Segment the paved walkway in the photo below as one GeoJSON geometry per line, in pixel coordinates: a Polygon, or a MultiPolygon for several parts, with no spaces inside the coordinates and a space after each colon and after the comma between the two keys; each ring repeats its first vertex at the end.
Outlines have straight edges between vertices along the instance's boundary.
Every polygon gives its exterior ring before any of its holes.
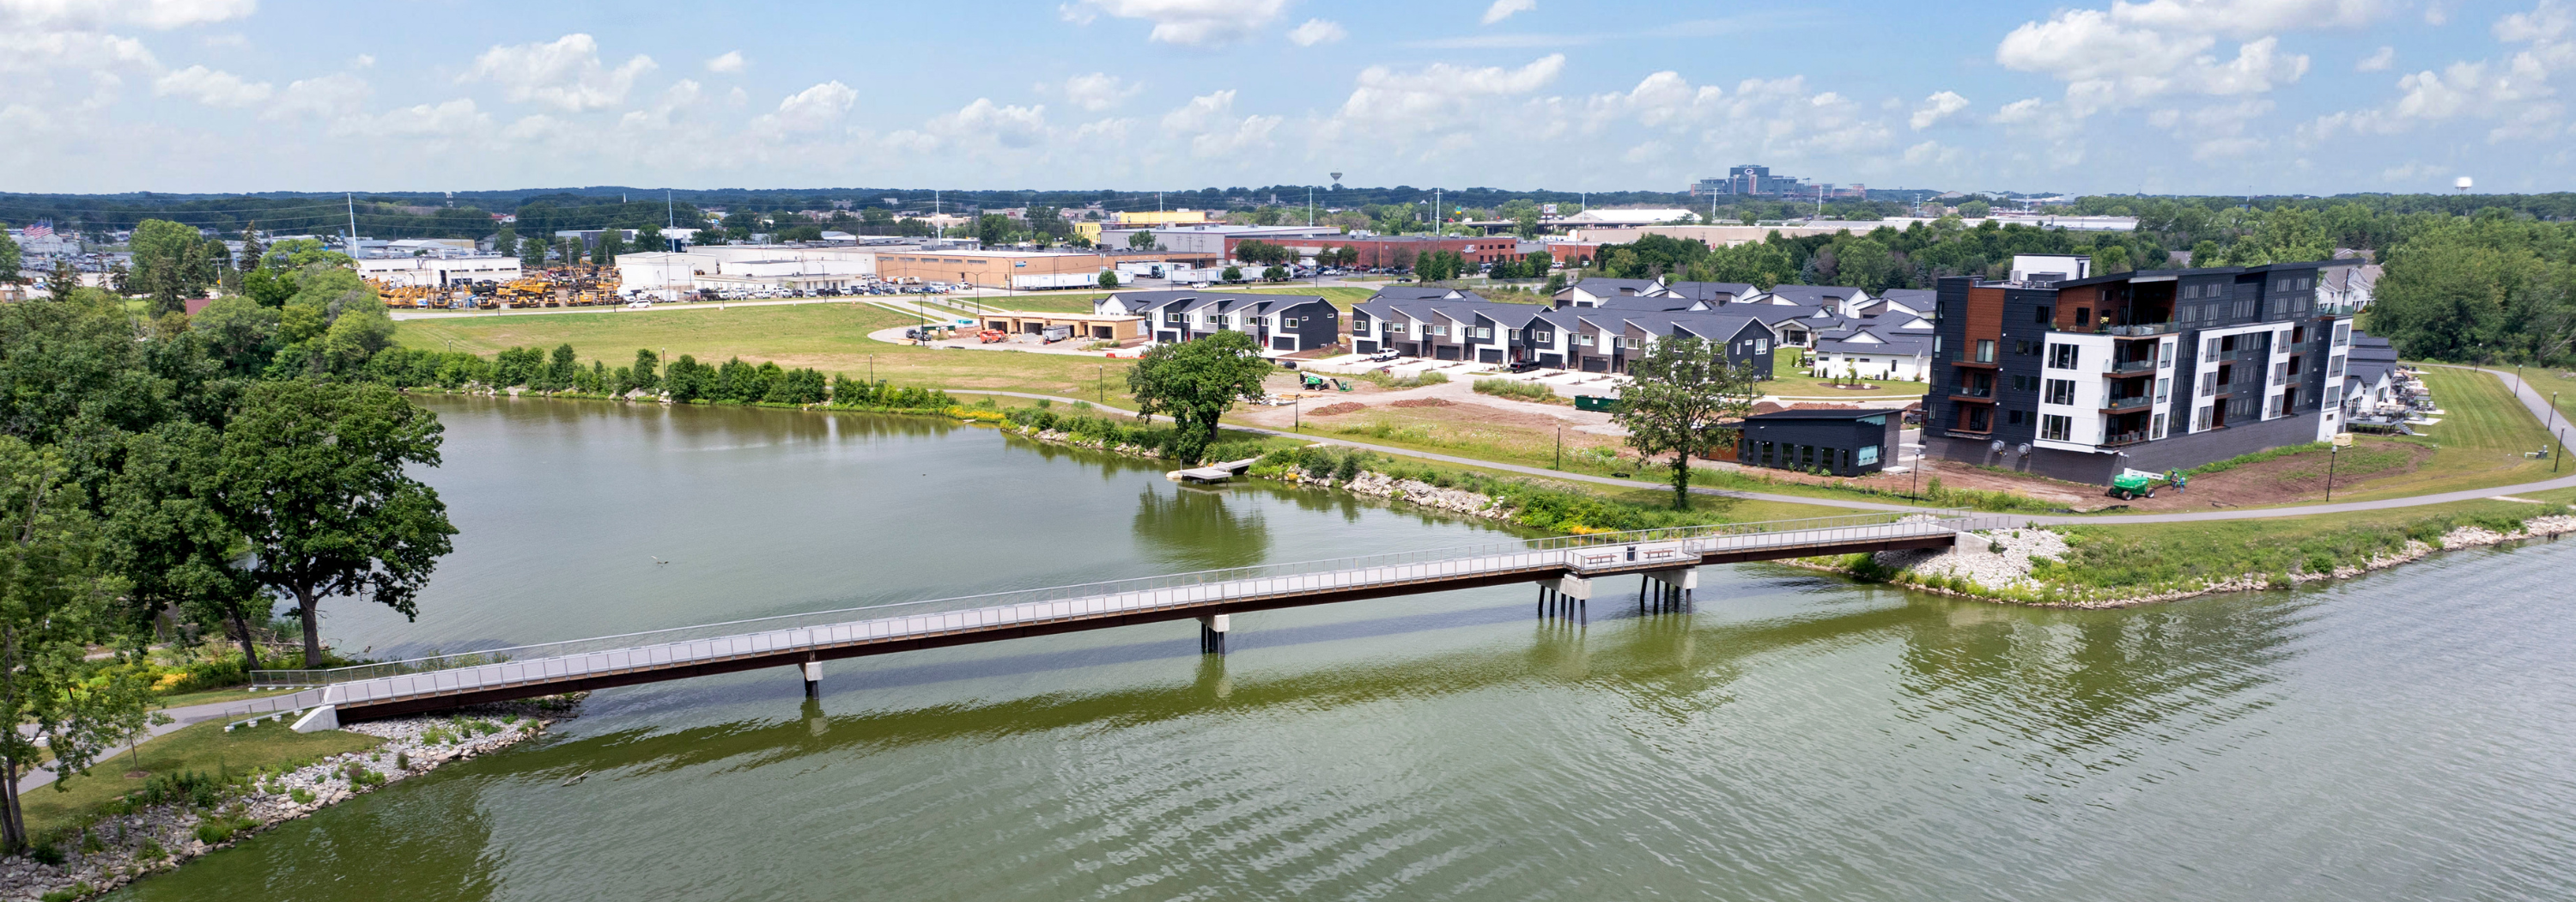
{"type": "MultiPolygon", "coordinates": [[[[137,742],[144,742],[201,723],[223,717],[227,709],[242,704],[237,700],[229,702],[218,702],[163,709],[159,712],[174,719],[172,723],[153,726],[137,742]]],[[[48,766],[37,766],[20,779],[20,792],[24,792],[48,785],[55,780],[56,773],[48,766]]],[[[92,775],[122,773],[121,757],[125,751],[121,748],[104,757],[93,769],[92,775]]],[[[31,732],[33,726],[21,726],[22,733],[31,732]]]]}
{"type": "MultiPolygon", "coordinates": [[[[2161,514],[2109,515],[2013,515],[2015,519],[2041,524],[2161,523],[2275,518],[2425,506],[2576,487],[2576,466],[2567,475],[2539,482],[2370,501],[2161,514]]],[[[1387,454],[1570,481],[1634,489],[1670,490],[1669,484],[1574,473],[1249,426],[1231,425],[1227,428],[1369,450],[1387,454]]],[[[1872,511],[1920,510],[1920,506],[1693,487],[1696,494],[1872,511]]],[[[2525,385],[2514,385],[2510,371],[2480,369],[2503,380],[2534,415],[2545,422],[2555,421],[2557,431],[2576,439],[2576,429],[2565,416],[2551,416],[2547,398],[2525,385]]],[[[1013,392],[960,392],[1069,402],[1086,399],[1013,392]]],[[[1133,411],[1121,410],[1085,401],[1103,409],[1132,415],[1133,411]]]]}

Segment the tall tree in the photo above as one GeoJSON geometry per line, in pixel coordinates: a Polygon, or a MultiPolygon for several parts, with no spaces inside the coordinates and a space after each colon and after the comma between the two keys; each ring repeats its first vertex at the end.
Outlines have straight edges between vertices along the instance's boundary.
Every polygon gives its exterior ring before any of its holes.
{"type": "Polygon", "coordinates": [[[417,614],[415,598],[456,533],[435,490],[408,475],[408,465],[438,466],[442,429],[435,416],[379,383],[262,382],[248,388],[223,437],[218,508],[254,554],[253,577],[295,599],[303,628],[306,667],[320,667],[324,660],[319,634],[319,603],[330,597],[356,597],[381,603],[413,619],[417,614]]]}
{"type": "Polygon", "coordinates": [[[1690,459],[1705,456],[1740,426],[1759,391],[1755,374],[1749,368],[1728,365],[1723,343],[1712,343],[1690,335],[1657,339],[1647,353],[1630,366],[1631,382],[1623,388],[1615,421],[1630,432],[1627,442],[1644,457],[1673,453],[1674,508],[1689,509],[1690,459]]]}
{"type": "Polygon", "coordinates": [[[1177,428],[1173,442],[1165,450],[1169,456],[1187,463],[1198,463],[1215,437],[1219,419],[1240,398],[1261,395],[1263,379],[1274,369],[1271,363],[1260,356],[1258,347],[1247,333],[1224,330],[1204,338],[1152,347],[1128,373],[1128,382],[1142,415],[1164,414],[1172,417],[1177,428]]]}
{"type": "Polygon", "coordinates": [[[175,421],[127,439],[124,465],[111,485],[106,526],[110,559],[130,585],[132,627],[141,633],[160,610],[176,608],[196,622],[214,627],[236,640],[250,669],[261,668],[252,627],[268,621],[268,598],[245,570],[234,565],[234,551],[241,538],[215,507],[220,488],[221,435],[203,424],[175,421]]]}
{"type": "Polygon", "coordinates": [[[18,243],[4,232],[0,232],[0,284],[15,284],[21,279],[22,249],[18,243]]]}
{"type": "Polygon", "coordinates": [[[266,248],[259,239],[255,223],[246,223],[241,232],[242,249],[235,268],[241,273],[245,274],[262,268],[265,264],[266,248]]]}
{"type": "Polygon", "coordinates": [[[60,451],[32,446],[14,436],[0,435],[0,714],[13,728],[0,731],[0,843],[11,853],[23,852],[30,842],[20,800],[20,776],[50,754],[58,792],[129,732],[123,729],[143,707],[143,695],[131,681],[84,687],[91,668],[84,662],[91,643],[109,637],[110,604],[121,588],[108,573],[97,528],[80,506],[60,451]]]}

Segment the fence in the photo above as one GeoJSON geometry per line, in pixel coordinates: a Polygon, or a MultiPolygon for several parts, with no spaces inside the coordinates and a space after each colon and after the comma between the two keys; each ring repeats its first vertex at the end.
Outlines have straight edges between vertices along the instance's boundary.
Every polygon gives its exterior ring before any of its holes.
{"type": "Polygon", "coordinates": [[[1574,552],[1591,547],[1676,543],[1694,555],[1714,552],[1823,546],[1874,538],[1895,538],[1979,528],[1978,520],[1956,510],[1871,513],[1796,520],[1664,528],[1212,570],[1151,577],[837,609],[318,670],[258,671],[253,684],[262,687],[321,687],[238,705],[235,715],[292,710],[320,704],[348,704],[649,669],[993,628],[1374,587],[1389,587],[1511,572],[1547,573],[1596,569],[1574,552]]]}

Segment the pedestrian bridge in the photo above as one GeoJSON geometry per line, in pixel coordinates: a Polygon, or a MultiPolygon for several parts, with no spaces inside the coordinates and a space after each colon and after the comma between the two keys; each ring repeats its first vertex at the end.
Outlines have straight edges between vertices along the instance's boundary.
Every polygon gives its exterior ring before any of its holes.
{"type": "Polygon", "coordinates": [[[1432,550],[1259,566],[842,609],[320,670],[258,671],[253,685],[281,692],[228,711],[235,721],[306,711],[299,728],[490,702],[773,667],[799,666],[811,693],[822,661],[1163,621],[1200,619],[1204,649],[1221,652],[1228,614],[1507,584],[1541,584],[1540,595],[1570,609],[1593,596],[1593,581],[1619,575],[1659,580],[1674,600],[1696,585],[1694,568],[1702,565],[1950,546],[1962,532],[2000,527],[2001,519],[1951,511],[1872,514],[1571,536],[1432,550]]]}

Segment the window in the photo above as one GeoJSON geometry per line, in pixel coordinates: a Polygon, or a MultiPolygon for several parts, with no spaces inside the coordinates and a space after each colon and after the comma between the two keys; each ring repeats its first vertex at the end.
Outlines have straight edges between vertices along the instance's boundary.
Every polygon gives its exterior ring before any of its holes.
{"type": "Polygon", "coordinates": [[[1447,328],[1445,324],[1431,326],[1430,333],[1435,336],[1447,336],[1447,328]]]}
{"type": "Polygon", "coordinates": [[[1876,445],[1870,445],[1859,448],[1855,456],[1854,463],[1860,466],[1868,466],[1878,462],[1880,447],[1876,445]]]}
{"type": "Polygon", "coordinates": [[[1985,340],[1981,339],[1976,341],[1976,356],[1974,362],[1985,363],[1991,363],[1995,362],[1996,341],[1992,340],[1985,340]]]}
{"type": "Polygon", "coordinates": [[[1532,331],[1530,334],[1533,341],[1544,343],[1551,343],[1555,340],[1552,331],[1532,331]]]}
{"type": "Polygon", "coordinates": [[[2313,278],[2302,277],[2296,280],[2295,289],[2300,290],[2306,290],[2312,287],[2313,283],[2313,278]]]}
{"type": "Polygon", "coordinates": [[[1478,327],[1473,327],[1471,337],[1478,339],[1488,339],[1492,338],[1492,328],[1480,326],[1478,327]]]}
{"type": "Polygon", "coordinates": [[[2212,406],[2201,406],[2196,409],[2193,429],[2197,431],[2208,430],[2211,425],[2212,406]]]}
{"type": "MultiPolygon", "coordinates": [[[[1755,339],[1753,343],[1754,347],[1754,353],[1758,354],[1768,352],[1769,348],[1769,343],[1768,339],[1755,339]]],[[[1868,362],[1866,358],[1862,362],[1868,362]]]]}
{"type": "Polygon", "coordinates": [[[2007,412],[2007,423],[2015,425],[2019,425],[2025,422],[2025,415],[2024,411],[2016,409],[2007,412]]]}
{"type": "Polygon", "coordinates": [[[2152,425],[2151,439],[2161,439],[2165,437],[2165,424],[2166,414],[2158,413],[2153,416],[2152,425]]]}
{"type": "Polygon", "coordinates": [[[2156,381],[2155,401],[2160,404],[2166,402],[2169,398],[2170,383],[2172,379],[2159,377],[2156,381]]]}
{"type": "Polygon", "coordinates": [[[1516,341],[1524,339],[1524,332],[1520,329],[1508,329],[1506,335],[1507,339],[1516,341]]]}
{"type": "Polygon", "coordinates": [[[1185,324],[1188,320],[1186,314],[1175,312],[1166,314],[1166,324],[1178,325],[1185,324]]]}
{"type": "Polygon", "coordinates": [[[2080,350],[2076,345],[2053,343],[2048,346],[2048,367],[2054,369],[2076,369],[2080,361],[2080,350]]]}
{"type": "Polygon", "coordinates": [[[2216,387],[2217,373],[2213,371],[2201,373],[2201,387],[2200,396],[2205,397],[2214,396],[2216,387]]]}
{"type": "Polygon", "coordinates": [[[2044,401],[2051,404],[2074,404],[2075,381],[2071,380],[2047,379],[2044,401]]]}
{"type": "Polygon", "coordinates": [[[1299,327],[1299,320],[1292,317],[1290,318],[1282,318],[1280,321],[1280,327],[1293,329],[1299,327]]]}
{"type": "Polygon", "coordinates": [[[2332,406],[2338,404],[2341,396],[2340,386],[2326,388],[2324,396],[2324,406],[2332,406]]]}
{"type": "Polygon", "coordinates": [[[2221,352],[2221,339],[2213,337],[2207,340],[2203,359],[2203,363],[2212,363],[2217,360],[2221,352]]]}
{"type": "Polygon", "coordinates": [[[2053,315],[2053,307],[2049,305],[2039,305],[2034,308],[2034,317],[2033,322],[2037,324],[2046,324],[2052,321],[2053,315]]]}
{"type": "Polygon", "coordinates": [[[2342,355],[2338,355],[2329,358],[2329,365],[2327,375],[2330,379],[2339,378],[2344,376],[2346,357],[2342,355]]]}
{"type": "Polygon", "coordinates": [[[2011,387],[2017,390],[2037,391],[2040,386],[2040,378],[2036,376],[2013,375],[2011,379],[2011,387]]]}
{"type": "Polygon", "coordinates": [[[2040,420],[2041,439],[2063,441],[2068,440],[2071,432],[2071,417],[2063,415],[2041,415],[2040,420]]]}
{"type": "Polygon", "coordinates": [[[2232,318],[2243,320],[2253,319],[2255,315],[2257,299],[2249,296],[2236,299],[2232,305],[2231,314],[2232,318]]]}
{"type": "Polygon", "coordinates": [[[1631,349],[1635,349],[1640,347],[1640,339],[1636,337],[1624,337],[1624,347],[1631,349]]]}
{"type": "Polygon", "coordinates": [[[2334,347],[2342,347],[2348,344],[2351,325],[2349,322],[2337,322],[2334,327],[2332,343],[2334,347]]]}
{"type": "Polygon", "coordinates": [[[2035,353],[2033,342],[2026,340],[2015,340],[2013,347],[2013,354],[2017,356],[2029,356],[2035,353]]]}

